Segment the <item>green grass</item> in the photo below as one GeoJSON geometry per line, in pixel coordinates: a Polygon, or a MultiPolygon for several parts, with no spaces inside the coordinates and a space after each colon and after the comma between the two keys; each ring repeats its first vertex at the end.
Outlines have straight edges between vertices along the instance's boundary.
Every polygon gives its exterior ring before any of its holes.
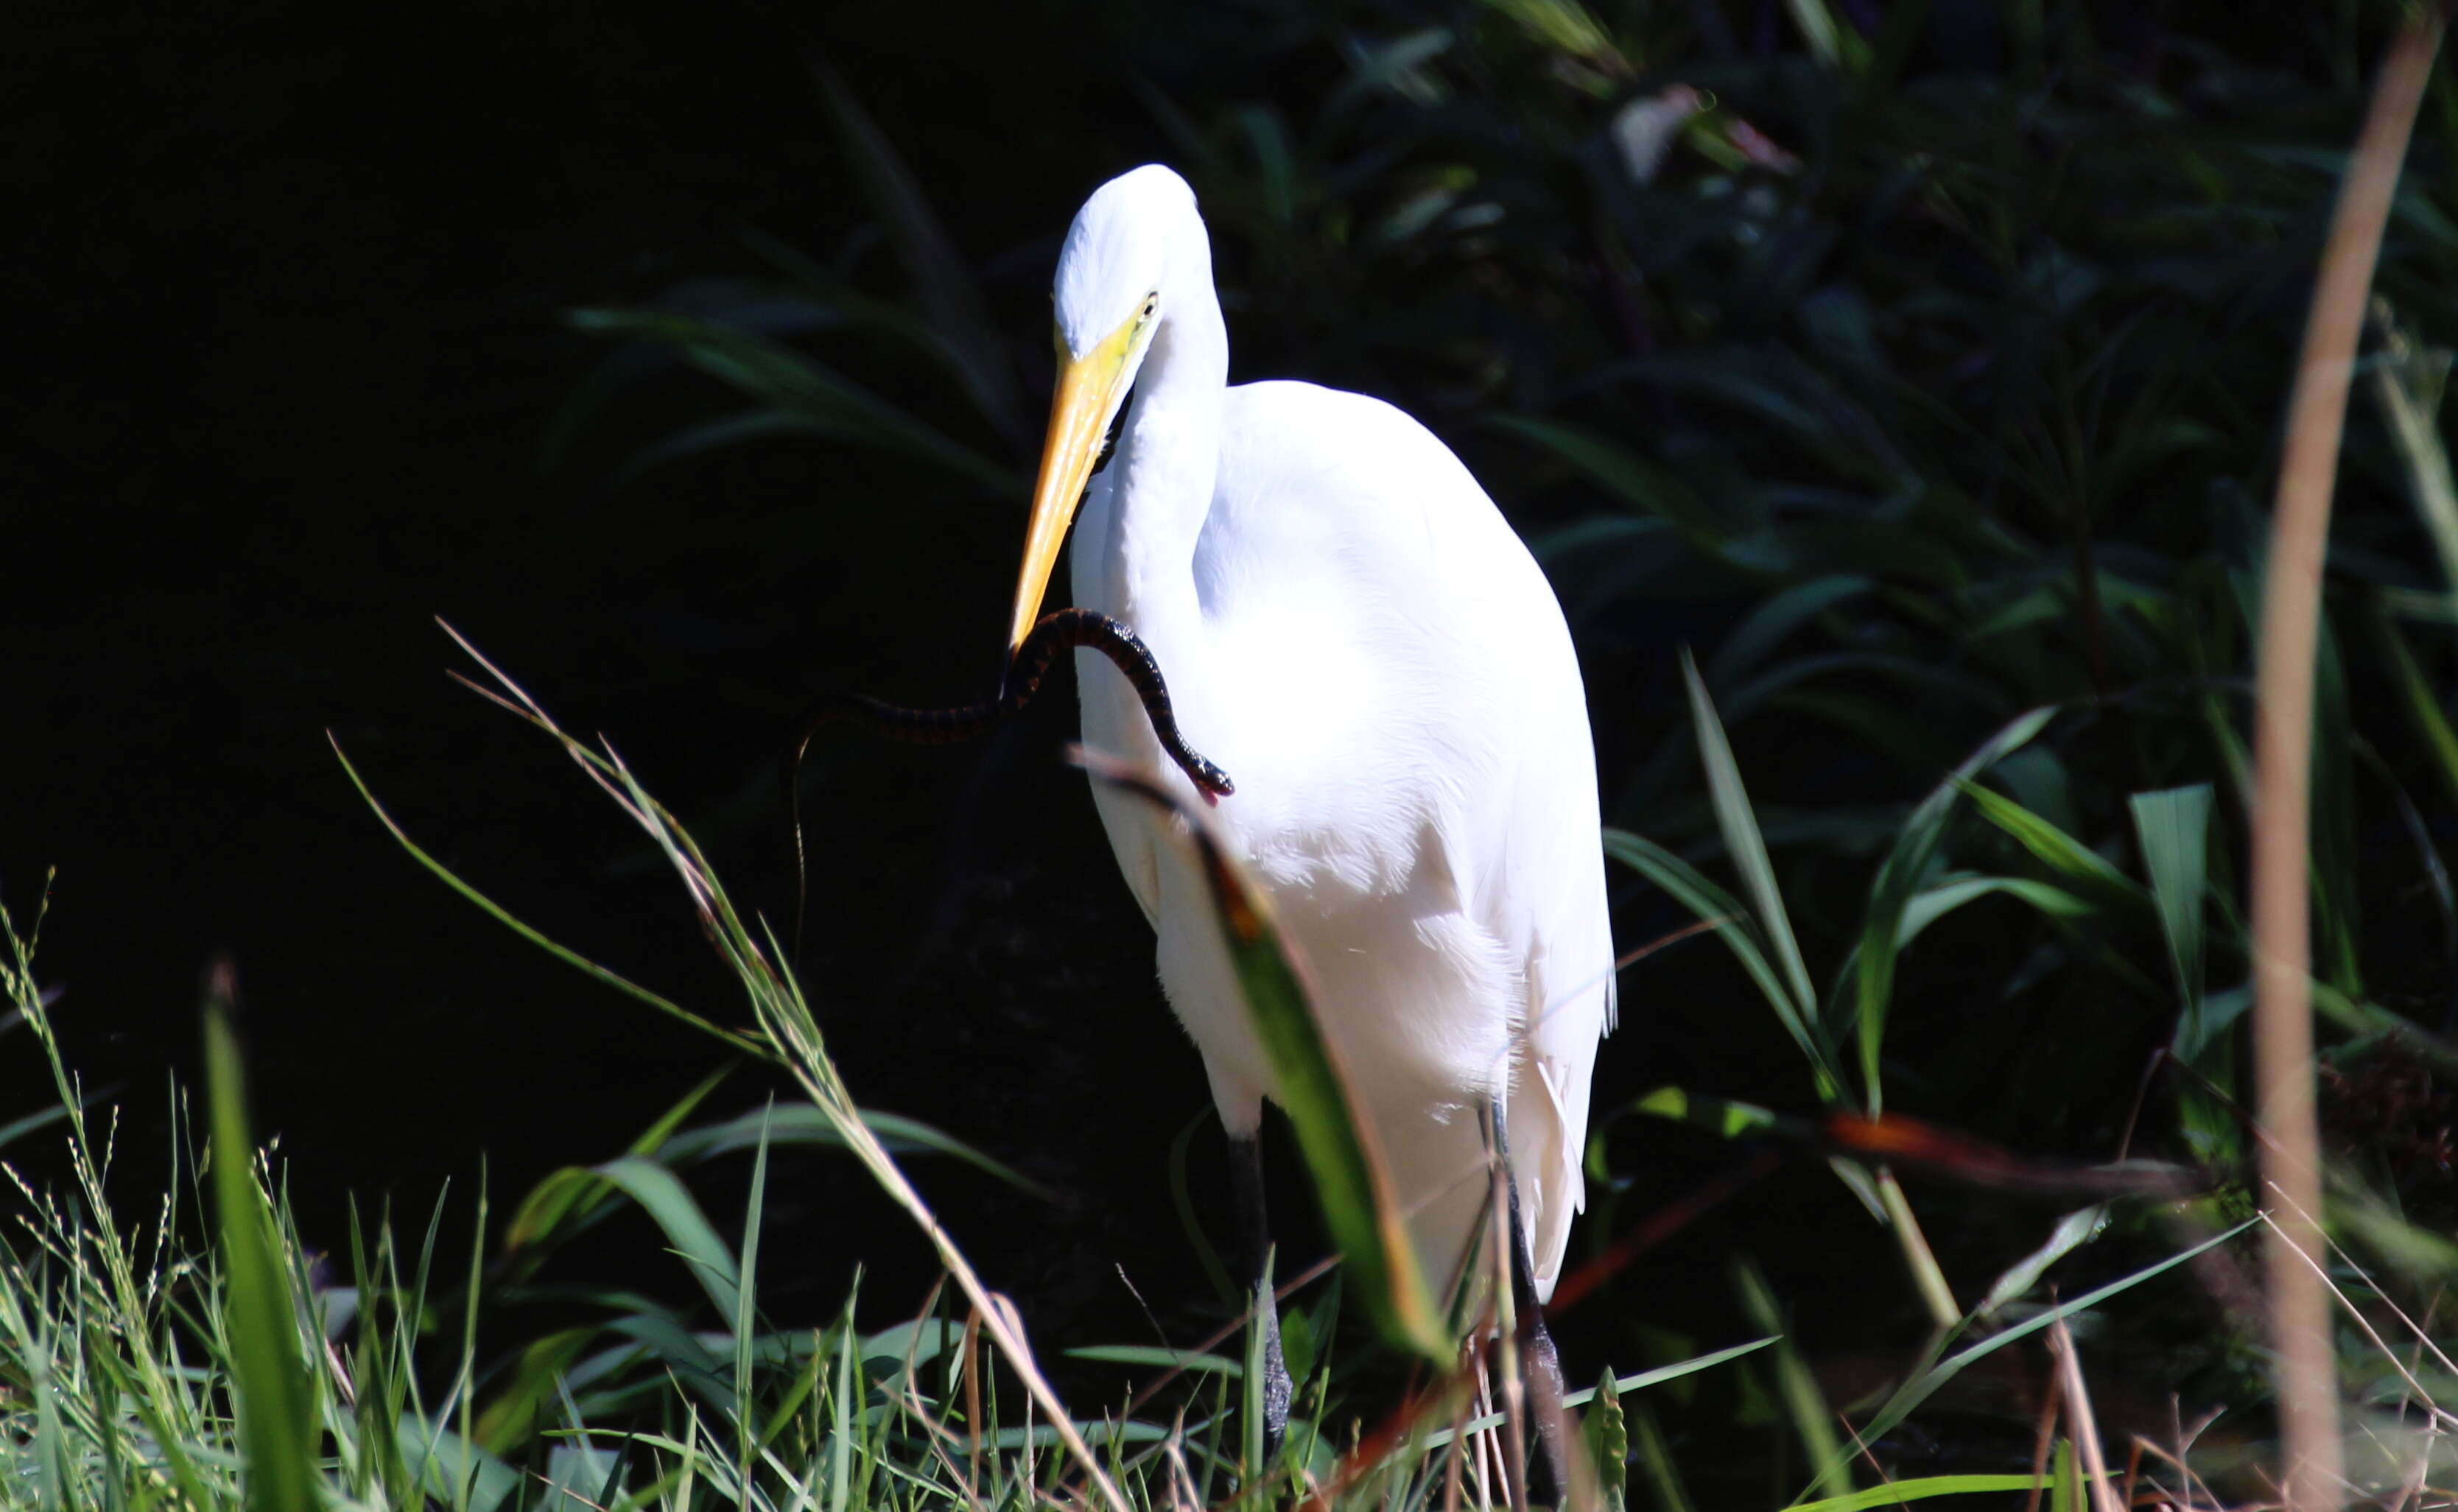
{"type": "MultiPolygon", "coordinates": [[[[1290,1315],[1299,1410],[1279,1461],[1256,1465],[1242,1366],[1233,1356],[1112,1345],[1074,1353],[1159,1377],[1137,1406],[1074,1414],[1055,1401],[1010,1311],[977,1278],[904,1172],[898,1152],[979,1157],[928,1129],[863,1114],[838,1078],[814,1018],[690,839],[612,755],[577,745],[507,680],[498,697],[563,747],[659,844],[741,987],[755,1028],[711,1033],[755,1039],[790,1067],[810,1102],[694,1125],[715,1082],[699,1087],[614,1159],[552,1174],[511,1209],[499,1266],[437,1251],[441,1208],[413,1229],[382,1212],[353,1227],[345,1255],[309,1253],[282,1201],[280,1170],[251,1147],[226,967],[205,1004],[208,1140],[178,1190],[132,1225],[113,1211],[107,1129],[94,1126],[35,984],[33,933],[7,923],[9,994],[52,1066],[75,1181],[69,1192],[26,1191],[25,1228],[0,1256],[0,1483],[33,1506],[613,1508],[1021,1507],[1091,1499],[1128,1508],[1281,1500],[1310,1486],[1339,1506],[1411,1508],[1506,1500],[1492,1434],[1526,1428],[1472,1410],[1474,1359],[1399,1400],[1351,1400],[1331,1350],[1340,1286],[1290,1315]],[[783,1140],[828,1144],[860,1160],[938,1247],[947,1274],[920,1315],[862,1327],[855,1295],[831,1317],[783,1323],[760,1306],[761,1229],[770,1150],[783,1140]],[[604,1297],[602,1317],[482,1358],[479,1323],[567,1244],[625,1205],[644,1212],[705,1307],[679,1310],[639,1297],[604,1297]],[[754,1165],[739,1217],[708,1213],[685,1177],[702,1162],[748,1150],[754,1165]]],[[[1603,1394],[1574,1393],[1590,1443],[1629,1445],[1628,1414],[1648,1393],[1775,1345],[1792,1420],[1823,1465],[1814,1482],[1842,1497],[1856,1478],[1755,1273],[1746,1282],[1752,1314],[1778,1336],[1619,1378],[1603,1394]]],[[[1885,1409],[1895,1419],[1976,1357],[2178,1262],[2173,1259],[1947,1356],[1885,1409]]],[[[1225,857],[1219,902],[1258,948],[1280,948],[1225,857]]],[[[1259,961],[1255,970],[1301,1019],[1312,1018],[1288,964],[1259,961]]],[[[1375,1158],[1350,1134],[1332,1157],[1370,1190],[1375,1158]]],[[[1904,1489],[1907,1497],[1958,1494],[2009,1482],[1951,1476],[1904,1489]]],[[[1622,1496],[1628,1474],[1617,1459],[1597,1467],[1596,1496],[1622,1496]]],[[[1344,1288],[1371,1295],[1375,1272],[1350,1265],[1344,1288]]],[[[1389,1330],[1406,1302],[1371,1306],[1389,1330]]]]}

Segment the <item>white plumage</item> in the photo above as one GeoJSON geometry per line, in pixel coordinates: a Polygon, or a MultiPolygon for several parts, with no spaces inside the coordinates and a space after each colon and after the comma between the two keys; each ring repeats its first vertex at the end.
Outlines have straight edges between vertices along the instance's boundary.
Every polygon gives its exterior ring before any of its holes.
{"type": "MultiPolygon", "coordinates": [[[[1158,658],[1187,740],[1236,780],[1216,818],[1273,894],[1281,921],[1314,970],[1320,1015],[1378,1132],[1428,1276],[1454,1272],[1487,1191],[1479,1111],[1502,1092],[1539,1296],[1550,1296],[1584,1191],[1581,1170],[1592,1066],[1615,1003],[1593,754],[1578,663],[1558,606],[1540,570],[1464,466],[1420,424],[1382,401],[1297,382],[1226,385],[1227,343],[1193,192],[1169,169],[1151,165],[1103,185],[1080,211],[1062,252],[1054,288],[1062,372],[1017,605],[1015,638],[1031,627],[1078,490],[1083,498],[1071,566],[1074,601],[1127,624],[1158,658]],[[1133,389],[1112,462],[1085,486],[1090,454],[1133,389]]],[[[1129,885],[1156,930],[1158,971],[1171,1005],[1201,1052],[1224,1126],[1250,1135],[1274,1087],[1197,876],[1156,826],[1173,822],[1147,804],[1095,784],[1096,803],[1129,885]]],[[[1093,747],[1142,760],[1180,786],[1127,681],[1095,653],[1078,652],[1085,740],[1093,747]]]]}

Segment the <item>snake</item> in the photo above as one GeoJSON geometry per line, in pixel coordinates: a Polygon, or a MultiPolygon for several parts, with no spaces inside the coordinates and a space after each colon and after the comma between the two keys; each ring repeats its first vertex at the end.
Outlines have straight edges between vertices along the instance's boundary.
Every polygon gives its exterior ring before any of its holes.
{"type": "Polygon", "coordinates": [[[1036,694],[1060,652],[1086,648],[1101,652],[1130,681],[1162,750],[1211,804],[1236,792],[1228,773],[1189,746],[1178,726],[1164,674],[1150,648],[1125,624],[1107,614],[1085,609],[1063,609],[1040,618],[1010,657],[998,693],[991,698],[949,708],[908,708],[859,694],[842,693],[830,698],[809,721],[786,761],[781,778],[794,841],[797,881],[796,953],[798,957],[806,885],[806,860],[800,818],[799,770],[808,747],[821,731],[835,723],[852,723],[900,742],[928,745],[954,744],[978,738],[1023,710],[1036,694]]]}

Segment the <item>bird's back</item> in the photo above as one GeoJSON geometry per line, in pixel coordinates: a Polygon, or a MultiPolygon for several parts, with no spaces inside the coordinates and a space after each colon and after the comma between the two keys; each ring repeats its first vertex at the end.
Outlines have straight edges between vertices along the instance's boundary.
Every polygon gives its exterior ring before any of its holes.
{"type": "Polygon", "coordinates": [[[1508,1082],[1510,1142],[1542,1293],[1550,1293],[1584,1188],[1580,1175],[1591,1067],[1613,1009],[1613,950],[1605,898],[1593,748],[1576,656],[1556,600],[1536,563],[1463,465],[1416,421],[1381,401],[1299,383],[1265,383],[1232,388],[1214,506],[1197,551],[1197,588],[1220,653],[1209,663],[1219,718],[1190,735],[1237,777],[1240,791],[1220,811],[1278,897],[1317,974],[1324,1014],[1378,1122],[1405,1200],[1431,1199],[1418,1220],[1421,1249],[1437,1265],[1461,1246],[1483,1190],[1452,1169],[1476,1152],[1482,1101],[1508,1082]]]}

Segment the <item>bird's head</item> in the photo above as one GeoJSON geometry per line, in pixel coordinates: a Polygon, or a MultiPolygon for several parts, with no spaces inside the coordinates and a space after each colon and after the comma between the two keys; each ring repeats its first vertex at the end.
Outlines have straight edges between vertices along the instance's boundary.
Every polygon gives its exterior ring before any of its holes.
{"type": "Polygon", "coordinates": [[[1180,176],[1163,165],[1146,165],[1101,185],[1079,210],[1061,252],[1053,287],[1058,371],[1049,428],[1034,492],[1008,647],[1012,655],[1035,624],[1051,573],[1105,439],[1168,315],[1175,290],[1210,287],[1209,245],[1192,190],[1180,176]]]}

